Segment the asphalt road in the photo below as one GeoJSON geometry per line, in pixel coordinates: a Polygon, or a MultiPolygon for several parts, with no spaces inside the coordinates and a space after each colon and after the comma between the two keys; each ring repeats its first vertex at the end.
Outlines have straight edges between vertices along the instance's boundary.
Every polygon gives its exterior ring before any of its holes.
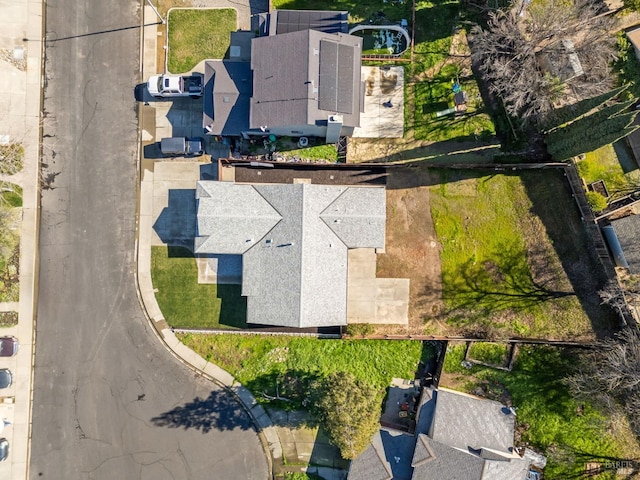
{"type": "Polygon", "coordinates": [[[136,294],[134,272],[137,116],[133,91],[138,79],[140,28],[138,4],[129,0],[82,1],[54,0],[47,1],[46,31],[47,35],[43,171],[40,265],[30,479],[70,480],[77,479],[266,479],[268,466],[257,435],[241,406],[225,392],[188,370],[167,352],[145,322],[136,294]]]}

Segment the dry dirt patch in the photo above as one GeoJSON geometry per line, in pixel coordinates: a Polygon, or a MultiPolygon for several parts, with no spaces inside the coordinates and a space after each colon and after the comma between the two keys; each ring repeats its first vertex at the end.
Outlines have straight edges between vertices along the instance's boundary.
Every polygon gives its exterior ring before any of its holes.
{"type": "MultiPolygon", "coordinates": [[[[429,185],[432,181],[430,172],[411,169],[391,169],[387,181],[387,205],[386,252],[378,256],[377,267],[377,277],[410,278],[409,319],[409,333],[424,333],[424,319],[438,313],[441,309],[441,291],[440,246],[436,236],[431,216],[429,197],[429,185]],[[420,183],[424,186],[414,186],[420,183]]],[[[398,329],[403,327],[388,327],[398,329]]]]}

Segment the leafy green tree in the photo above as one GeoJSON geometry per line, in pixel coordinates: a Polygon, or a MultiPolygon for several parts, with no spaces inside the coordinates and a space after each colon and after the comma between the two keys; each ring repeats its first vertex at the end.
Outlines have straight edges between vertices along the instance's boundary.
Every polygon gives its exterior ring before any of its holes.
{"type": "Polygon", "coordinates": [[[379,428],[379,423],[381,400],[381,392],[373,387],[358,380],[351,374],[344,372],[339,372],[331,374],[316,385],[314,396],[314,409],[333,444],[339,448],[343,458],[351,460],[364,451],[375,433],[379,428]]]}
{"type": "Polygon", "coordinates": [[[605,197],[601,194],[597,192],[593,191],[586,192],[587,201],[590,207],[593,211],[597,213],[603,211],[607,206],[607,201],[605,197]]]}
{"type": "Polygon", "coordinates": [[[566,124],[579,119],[596,108],[617,97],[626,90],[627,86],[622,86],[594,97],[585,99],[573,104],[567,105],[554,110],[550,115],[545,128],[547,133],[566,124]]]}
{"type": "Polygon", "coordinates": [[[640,61],[636,56],[635,49],[629,40],[625,32],[622,31],[617,34],[617,58],[613,63],[613,69],[620,85],[627,86],[629,94],[635,96],[640,96],[640,61]]]}
{"type": "Polygon", "coordinates": [[[623,2],[624,8],[633,11],[640,11],[640,0],[623,0],[623,2]]]}
{"type": "Polygon", "coordinates": [[[636,130],[638,126],[632,124],[638,112],[628,108],[638,99],[632,99],[625,102],[621,102],[606,106],[548,133],[545,139],[549,153],[557,160],[565,160],[585,152],[590,152],[602,146],[615,142],[636,130]]]}

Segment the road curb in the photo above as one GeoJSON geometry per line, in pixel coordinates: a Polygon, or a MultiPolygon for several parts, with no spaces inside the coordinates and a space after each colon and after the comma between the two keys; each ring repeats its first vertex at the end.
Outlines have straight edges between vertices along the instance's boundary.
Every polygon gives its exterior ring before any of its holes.
{"type": "MultiPolygon", "coordinates": [[[[168,326],[157,304],[151,283],[150,262],[140,262],[141,252],[143,250],[150,261],[150,236],[144,235],[141,231],[150,227],[151,211],[142,213],[143,205],[144,183],[153,178],[153,173],[143,174],[142,168],[143,160],[142,136],[144,117],[144,107],[138,102],[138,116],[140,124],[138,130],[136,196],[136,223],[134,253],[136,294],[145,317],[157,338],[174,357],[189,369],[213,382],[233,395],[252,420],[264,451],[268,466],[268,477],[273,478],[273,461],[282,458],[282,450],[278,435],[268,415],[258,403],[253,395],[230,374],[218,366],[207,361],[180,342],[173,332],[168,326]],[[141,237],[149,242],[141,242],[141,237]],[[141,283],[149,283],[143,287],[141,283]]],[[[154,12],[146,5],[141,12],[140,59],[139,76],[141,82],[146,72],[144,66],[144,53],[145,41],[150,39],[145,39],[145,18],[149,12],[154,12]]]]}

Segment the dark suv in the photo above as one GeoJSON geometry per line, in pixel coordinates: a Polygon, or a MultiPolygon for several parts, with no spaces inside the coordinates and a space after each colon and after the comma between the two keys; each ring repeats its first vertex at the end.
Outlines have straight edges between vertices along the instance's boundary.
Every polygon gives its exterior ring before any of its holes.
{"type": "Polygon", "coordinates": [[[19,349],[19,344],[18,339],[12,336],[6,336],[4,337],[0,337],[0,357],[10,357],[16,355],[19,349]]]}

